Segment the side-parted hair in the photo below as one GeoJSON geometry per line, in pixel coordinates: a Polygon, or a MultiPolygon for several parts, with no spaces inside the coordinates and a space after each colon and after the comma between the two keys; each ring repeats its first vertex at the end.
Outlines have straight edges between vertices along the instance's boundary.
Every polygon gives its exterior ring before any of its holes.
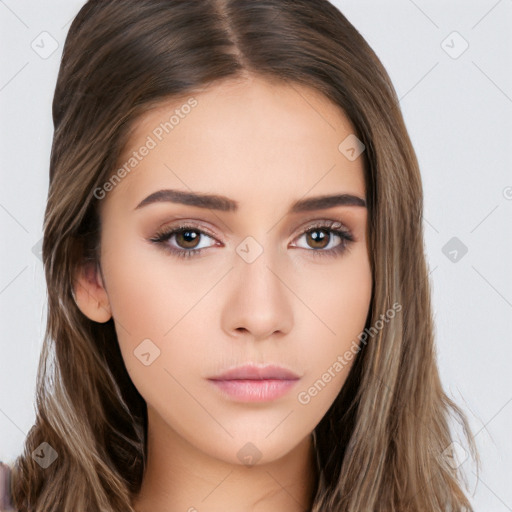
{"type": "Polygon", "coordinates": [[[47,325],[37,376],[36,420],[25,441],[24,452],[15,460],[12,483],[13,502],[17,511],[74,512],[134,512],[131,503],[140,488],[146,461],[147,405],[129,378],[121,355],[113,321],[95,323],[83,315],[72,298],[77,271],[85,265],[99,265],[100,226],[96,191],[117,171],[121,154],[140,116],[170,99],[186,99],[226,80],[242,79],[250,74],[281,83],[306,85],[320,92],[348,116],[365,148],[363,153],[368,212],[368,246],[374,286],[366,325],[369,329],[397,302],[403,309],[360,347],[344,386],[315,430],[317,454],[321,470],[311,512],[421,512],[473,510],[462,485],[464,477],[451,458],[453,447],[449,421],[452,416],[462,425],[473,458],[480,462],[465,414],[444,392],[437,367],[429,275],[424,250],[422,214],[423,194],[418,164],[390,77],[363,37],[334,5],[326,0],[89,0],[74,19],[65,43],[53,101],[54,133],[50,165],[50,182],[44,221],[43,257],[48,297],[47,325]],[[57,460],[44,470],[32,457],[32,452],[45,441],[59,454],[57,460]]]}

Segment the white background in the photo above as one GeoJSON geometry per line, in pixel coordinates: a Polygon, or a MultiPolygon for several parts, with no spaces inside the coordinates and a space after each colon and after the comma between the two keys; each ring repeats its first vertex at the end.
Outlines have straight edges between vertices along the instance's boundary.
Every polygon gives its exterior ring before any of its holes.
{"type": "MultiPolygon", "coordinates": [[[[512,0],[445,1],[405,0],[381,1],[339,0],[334,2],[374,48],[392,78],[421,167],[425,197],[424,227],[433,293],[439,366],[446,391],[467,413],[482,456],[483,470],[477,482],[470,459],[463,463],[476,511],[495,512],[512,511],[512,444],[510,440],[512,421],[512,347],[511,342],[512,314],[512,175],[511,168],[512,138],[512,0]],[[469,249],[454,263],[442,251],[453,236],[469,249]],[[459,55],[467,42],[467,50],[459,55]]],[[[34,421],[35,376],[46,316],[46,289],[41,261],[36,255],[42,235],[42,226],[48,183],[48,167],[52,136],[51,103],[63,44],[70,22],[84,2],[80,0],[0,0],[1,51],[0,60],[0,137],[1,151],[0,224],[1,228],[0,269],[0,460],[11,462],[20,453],[25,436],[34,421]],[[51,49],[49,36],[39,35],[46,30],[60,45],[52,55],[41,57],[31,45],[51,49]]]]}

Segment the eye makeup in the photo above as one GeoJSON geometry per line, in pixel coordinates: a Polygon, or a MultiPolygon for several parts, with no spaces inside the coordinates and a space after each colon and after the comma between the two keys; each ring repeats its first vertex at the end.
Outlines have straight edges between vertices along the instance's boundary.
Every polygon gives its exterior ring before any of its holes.
{"type": "MultiPolygon", "coordinates": [[[[161,228],[149,241],[160,246],[171,255],[180,258],[192,258],[198,256],[217,244],[200,248],[186,247],[186,244],[200,242],[203,236],[218,241],[213,233],[203,227],[189,221],[184,221],[174,226],[161,228]],[[175,244],[169,244],[172,239],[175,244]]],[[[335,257],[344,253],[355,239],[351,231],[338,221],[330,220],[322,220],[312,222],[300,232],[296,239],[306,235],[309,239],[306,243],[321,244],[328,240],[327,247],[331,246],[334,239],[338,238],[341,242],[327,249],[322,246],[318,248],[309,246],[309,248],[292,246],[296,248],[303,249],[312,253],[314,257],[335,257]]]]}

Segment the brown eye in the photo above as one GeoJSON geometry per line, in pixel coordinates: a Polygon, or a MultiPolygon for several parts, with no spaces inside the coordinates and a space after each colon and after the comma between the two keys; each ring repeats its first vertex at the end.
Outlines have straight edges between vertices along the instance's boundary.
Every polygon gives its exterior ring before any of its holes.
{"type": "Polygon", "coordinates": [[[307,241],[310,246],[315,249],[324,249],[328,244],[331,238],[332,237],[328,234],[328,230],[324,229],[315,228],[315,229],[307,232],[306,235],[307,241]]]}
{"type": "MultiPolygon", "coordinates": [[[[215,246],[216,237],[194,226],[181,225],[169,230],[164,230],[156,234],[150,241],[163,247],[171,254],[181,258],[187,258],[199,255],[203,250],[215,246]],[[205,241],[209,238],[213,242],[208,245],[201,244],[201,240],[205,241]]],[[[296,247],[305,249],[314,256],[332,256],[341,255],[354,239],[353,235],[341,223],[334,221],[326,221],[318,225],[311,226],[302,232],[298,239],[306,238],[306,246],[297,245],[296,247]]]]}
{"type": "Polygon", "coordinates": [[[208,242],[208,239],[215,242],[215,238],[208,233],[194,226],[189,226],[184,225],[159,232],[149,241],[161,245],[172,254],[178,257],[186,258],[197,255],[203,251],[203,249],[213,246],[215,243],[204,246],[204,242],[208,242]]]}
{"type": "Polygon", "coordinates": [[[175,232],[175,239],[178,246],[185,249],[192,249],[196,248],[201,237],[201,234],[197,231],[195,231],[190,229],[186,229],[175,232]]]}
{"type": "Polygon", "coordinates": [[[297,240],[305,239],[305,241],[300,243],[295,246],[306,250],[314,256],[334,256],[342,254],[354,240],[352,233],[339,222],[335,221],[323,221],[316,225],[310,226],[303,231],[297,240]]]}

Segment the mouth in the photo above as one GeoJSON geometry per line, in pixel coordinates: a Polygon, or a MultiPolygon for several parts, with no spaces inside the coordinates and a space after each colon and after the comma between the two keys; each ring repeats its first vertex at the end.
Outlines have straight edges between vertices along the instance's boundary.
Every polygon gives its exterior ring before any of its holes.
{"type": "Polygon", "coordinates": [[[262,402],[275,400],[283,396],[287,393],[296,385],[300,378],[297,374],[283,367],[275,365],[259,366],[251,364],[231,369],[217,376],[212,377],[208,379],[222,394],[225,397],[236,401],[245,402],[262,402]]]}

